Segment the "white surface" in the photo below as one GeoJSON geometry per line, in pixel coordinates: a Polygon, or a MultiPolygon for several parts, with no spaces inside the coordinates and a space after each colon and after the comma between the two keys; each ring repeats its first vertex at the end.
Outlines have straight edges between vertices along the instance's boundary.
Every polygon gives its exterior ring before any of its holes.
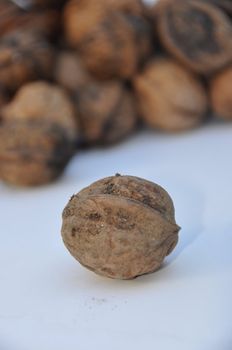
{"type": "Polygon", "coordinates": [[[77,155],[61,180],[50,186],[28,190],[19,190],[0,185],[1,238],[0,251],[0,350],[90,350],[95,349],[108,350],[129,349],[164,350],[232,350],[232,322],[231,307],[232,283],[231,264],[232,218],[231,213],[232,181],[231,151],[232,147],[232,124],[212,124],[192,132],[175,136],[144,132],[117,146],[106,150],[94,150],[77,155]],[[110,280],[96,275],[80,266],[69,254],[64,247],[60,237],[61,213],[70,196],[95,180],[117,172],[144,177],[160,184],[170,192],[175,203],[177,223],[182,226],[178,247],[159,272],[130,281],[110,280]]]}

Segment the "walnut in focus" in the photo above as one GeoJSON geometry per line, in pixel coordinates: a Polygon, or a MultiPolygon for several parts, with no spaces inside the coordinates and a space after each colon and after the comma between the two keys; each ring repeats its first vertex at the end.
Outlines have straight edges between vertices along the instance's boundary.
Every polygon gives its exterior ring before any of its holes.
{"type": "Polygon", "coordinates": [[[180,131],[192,128],[200,124],[203,120],[208,108],[208,104],[206,92],[199,78],[174,61],[168,58],[159,58],[154,60],[149,63],[142,73],[135,77],[134,81],[134,85],[140,108],[142,118],[146,121],[149,126],[171,132],[180,131]]]}
{"type": "Polygon", "coordinates": [[[150,26],[143,16],[133,14],[140,11],[132,11],[138,2],[133,6],[131,1],[119,1],[119,4],[115,1],[94,1],[90,0],[84,1],[72,0],[65,6],[64,17],[64,21],[66,37],[71,46],[78,49],[89,71],[98,78],[103,79],[109,79],[117,77],[126,79],[131,77],[149,55],[152,49],[150,26]]]}
{"type": "Polygon", "coordinates": [[[101,82],[92,81],[80,90],[76,97],[76,101],[82,136],[84,144],[110,144],[120,140],[133,132],[136,126],[137,122],[137,111],[135,105],[135,101],[130,91],[129,92],[123,83],[117,81],[101,82]]]}
{"type": "Polygon", "coordinates": [[[53,54],[53,50],[45,39],[38,34],[33,32],[23,31],[16,31],[18,32],[13,32],[2,39],[0,45],[0,85],[11,92],[16,91],[21,86],[27,82],[32,80],[48,78],[51,76],[52,72],[54,55],[53,54]]]}
{"type": "Polygon", "coordinates": [[[210,94],[212,106],[213,111],[220,117],[227,120],[232,120],[232,66],[230,66],[218,74],[211,80],[210,85],[210,94]]]}
{"type": "Polygon", "coordinates": [[[0,128],[0,178],[6,182],[14,185],[27,186],[33,186],[47,183],[55,179],[61,174],[69,160],[74,153],[78,130],[74,115],[73,106],[65,92],[60,87],[43,82],[37,82],[28,84],[21,88],[12,102],[2,109],[2,122],[0,128]]]}
{"type": "Polygon", "coordinates": [[[207,3],[203,1],[195,0],[181,1],[183,0],[161,0],[154,7],[154,25],[158,27],[159,36],[165,49],[187,66],[197,72],[208,75],[220,69],[227,64],[232,61],[232,24],[228,16],[211,2],[207,3]]]}
{"type": "Polygon", "coordinates": [[[92,81],[90,75],[85,68],[80,58],[75,52],[61,51],[59,54],[56,62],[54,75],[57,83],[65,88],[70,92],[75,94],[79,92],[85,85],[92,81]]]}
{"type": "Polygon", "coordinates": [[[166,191],[158,185],[143,179],[131,176],[123,176],[117,175],[115,176],[99,180],[72,197],[63,212],[62,236],[65,245],[72,255],[84,266],[98,274],[112,278],[123,279],[131,279],[141,275],[156,271],[161,265],[165,257],[172,252],[178,241],[178,232],[180,228],[176,224],[174,214],[174,208],[172,200],[166,191]]]}

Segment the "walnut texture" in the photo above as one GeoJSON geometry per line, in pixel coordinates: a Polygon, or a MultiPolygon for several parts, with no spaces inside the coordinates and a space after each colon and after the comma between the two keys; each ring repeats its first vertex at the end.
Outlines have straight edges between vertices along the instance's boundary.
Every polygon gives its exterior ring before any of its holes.
{"type": "Polygon", "coordinates": [[[38,34],[33,32],[23,31],[16,31],[18,32],[13,32],[2,39],[0,45],[0,85],[11,92],[14,92],[26,82],[38,79],[50,78],[53,65],[53,50],[45,39],[38,34]]]}
{"type": "Polygon", "coordinates": [[[134,97],[130,91],[121,82],[117,81],[98,82],[92,80],[76,94],[76,103],[82,136],[83,143],[87,145],[96,144],[104,145],[114,143],[122,139],[130,134],[134,131],[137,124],[137,111],[134,97]]]}
{"type": "Polygon", "coordinates": [[[56,62],[54,75],[57,83],[65,88],[70,92],[75,94],[81,91],[82,88],[92,81],[92,78],[84,66],[82,61],[79,56],[75,52],[69,51],[63,51],[59,53],[56,62]]]}
{"type": "Polygon", "coordinates": [[[56,86],[43,82],[37,82],[28,84],[21,88],[13,101],[2,110],[2,123],[0,126],[0,178],[10,184],[21,186],[33,186],[47,183],[55,179],[61,174],[69,160],[74,153],[78,129],[74,117],[73,106],[68,97],[62,89],[56,86]]]}
{"type": "Polygon", "coordinates": [[[178,63],[168,58],[159,58],[153,60],[147,65],[142,73],[135,77],[134,81],[134,85],[139,105],[141,116],[149,126],[171,132],[180,131],[192,128],[200,124],[203,120],[207,111],[208,101],[205,89],[198,77],[178,63]]]}
{"type": "Polygon", "coordinates": [[[229,67],[218,74],[213,78],[212,79],[209,85],[210,85],[210,94],[212,106],[213,111],[220,117],[227,120],[232,120],[232,66],[229,67]]]}
{"type": "Polygon", "coordinates": [[[84,266],[100,275],[118,279],[131,279],[144,274],[156,271],[161,265],[165,257],[172,252],[177,243],[179,228],[176,224],[174,216],[174,208],[172,200],[164,189],[153,183],[137,177],[116,175],[116,176],[99,180],[72,197],[63,212],[62,236],[65,245],[72,255],[84,266]]]}
{"type": "Polygon", "coordinates": [[[97,1],[84,1],[72,0],[66,5],[64,13],[64,20],[66,36],[67,40],[73,47],[78,49],[89,71],[98,78],[102,79],[121,78],[126,79],[131,77],[143,63],[149,55],[152,49],[150,28],[143,16],[137,15],[138,11],[136,6],[139,2],[135,2],[134,7],[131,1],[97,1]]]}
{"type": "Polygon", "coordinates": [[[212,4],[197,0],[190,0],[186,1],[178,0],[162,0],[154,7],[155,21],[155,28],[157,23],[158,30],[162,43],[167,50],[184,64],[195,71],[203,74],[208,75],[220,69],[227,64],[232,61],[232,25],[228,16],[217,7],[212,4]]]}

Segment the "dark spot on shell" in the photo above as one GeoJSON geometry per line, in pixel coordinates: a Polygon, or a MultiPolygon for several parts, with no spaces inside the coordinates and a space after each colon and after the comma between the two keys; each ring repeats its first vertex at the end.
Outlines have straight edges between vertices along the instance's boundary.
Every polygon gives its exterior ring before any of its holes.
{"type": "Polygon", "coordinates": [[[114,191],[114,184],[113,183],[109,183],[106,187],[104,191],[104,194],[112,194],[114,191]]]}
{"type": "Polygon", "coordinates": [[[98,220],[102,217],[101,216],[99,213],[95,212],[93,213],[87,214],[87,217],[91,220],[98,220]]]}
{"type": "Polygon", "coordinates": [[[76,233],[76,229],[73,227],[71,231],[71,236],[74,237],[75,237],[76,233]]]}

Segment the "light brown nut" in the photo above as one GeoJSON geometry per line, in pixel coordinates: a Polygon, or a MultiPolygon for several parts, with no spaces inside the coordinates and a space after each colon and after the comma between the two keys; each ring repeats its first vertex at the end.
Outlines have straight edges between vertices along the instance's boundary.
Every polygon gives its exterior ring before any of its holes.
{"type": "Polygon", "coordinates": [[[227,120],[232,120],[232,66],[230,66],[218,74],[211,80],[210,85],[210,94],[212,106],[213,111],[220,117],[227,120]]]}
{"type": "Polygon", "coordinates": [[[150,27],[145,19],[141,16],[134,15],[133,13],[127,14],[131,6],[126,7],[126,1],[120,3],[125,3],[112,6],[106,5],[107,2],[79,1],[75,0],[68,3],[64,12],[64,19],[66,38],[72,47],[77,48],[84,61],[86,66],[90,72],[100,79],[109,79],[118,77],[125,79],[130,78],[138,69],[150,54],[152,48],[150,27]]]}
{"type": "Polygon", "coordinates": [[[158,185],[137,177],[116,175],[116,176],[103,179],[96,182],[72,197],[63,212],[62,236],[64,243],[72,255],[84,266],[98,274],[117,279],[131,279],[143,274],[154,272],[160,267],[166,255],[170,254],[177,244],[179,227],[175,223],[173,202],[167,192],[158,185]]]}
{"type": "Polygon", "coordinates": [[[180,131],[193,128],[202,123],[206,113],[208,105],[207,95],[204,87],[199,78],[186,69],[178,63],[171,59],[167,58],[160,58],[152,61],[146,66],[143,72],[134,78],[134,86],[139,105],[141,116],[149,126],[171,132],[180,131]]]}
{"type": "Polygon", "coordinates": [[[110,144],[120,140],[132,133],[134,131],[137,124],[137,112],[135,100],[130,91],[122,83],[117,81],[101,82],[92,81],[89,84],[82,88],[76,96],[76,102],[83,142],[88,145],[95,144],[110,144]]]}
{"type": "Polygon", "coordinates": [[[193,70],[207,75],[218,70],[227,64],[232,61],[232,25],[230,20],[226,14],[217,7],[211,4],[202,1],[194,0],[189,0],[185,1],[179,0],[163,0],[158,3],[157,7],[154,7],[154,12],[160,38],[165,48],[180,61],[193,70]]]}
{"type": "Polygon", "coordinates": [[[40,185],[51,181],[60,176],[66,165],[75,151],[76,140],[78,133],[78,128],[74,119],[73,107],[68,97],[62,89],[56,86],[42,82],[26,84],[18,93],[12,102],[2,109],[2,123],[0,126],[0,178],[6,182],[14,185],[23,186],[31,186],[40,185]]]}

